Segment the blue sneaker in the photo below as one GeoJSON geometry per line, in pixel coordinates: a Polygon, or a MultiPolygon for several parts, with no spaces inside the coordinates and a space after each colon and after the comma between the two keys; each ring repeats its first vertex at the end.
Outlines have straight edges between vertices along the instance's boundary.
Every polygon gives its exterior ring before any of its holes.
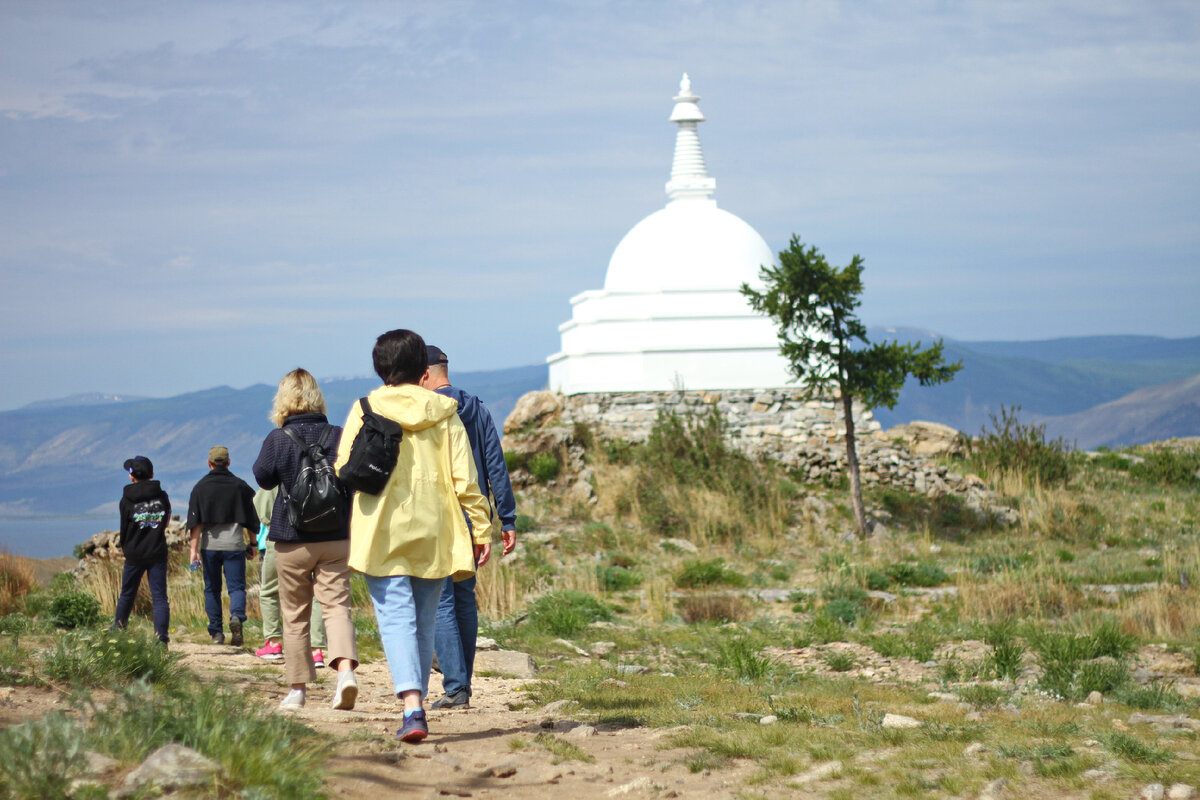
{"type": "Polygon", "coordinates": [[[396,739],[403,742],[418,742],[424,739],[428,734],[425,710],[419,709],[404,717],[402,726],[395,735],[396,739]]]}

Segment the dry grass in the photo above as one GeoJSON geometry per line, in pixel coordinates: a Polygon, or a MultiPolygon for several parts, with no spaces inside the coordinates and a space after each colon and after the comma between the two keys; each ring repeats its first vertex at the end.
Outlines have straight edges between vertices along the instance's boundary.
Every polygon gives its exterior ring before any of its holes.
{"type": "Polygon", "coordinates": [[[494,620],[503,619],[512,615],[523,605],[525,593],[522,589],[518,568],[511,559],[492,558],[477,572],[476,599],[478,608],[482,616],[494,620]]]}
{"type": "Polygon", "coordinates": [[[743,597],[725,594],[698,593],[688,595],[677,600],[676,605],[681,618],[689,624],[699,622],[740,622],[749,619],[753,613],[750,603],[743,597]]]}
{"type": "Polygon", "coordinates": [[[1119,612],[1122,629],[1144,638],[1182,638],[1200,629],[1200,593],[1194,587],[1185,590],[1177,585],[1161,585],[1153,589],[1135,595],[1123,605],[1119,612]]]}
{"type": "MultiPolygon", "coordinates": [[[[193,572],[185,566],[185,553],[171,553],[167,581],[168,597],[171,610],[172,625],[202,626],[207,624],[203,590],[203,577],[200,571],[193,572]]],[[[114,615],[120,592],[124,560],[95,561],[93,566],[81,580],[81,587],[95,596],[100,603],[102,616],[114,615]]],[[[261,611],[257,601],[257,588],[260,581],[257,561],[248,561],[246,571],[247,595],[247,615],[249,619],[261,620],[261,611]]],[[[132,615],[151,615],[152,603],[147,582],[144,578],[139,587],[132,615]]]]}
{"type": "Polygon", "coordinates": [[[1083,591],[1068,581],[1060,571],[1044,564],[1037,564],[1028,569],[1018,570],[1003,570],[992,575],[985,581],[980,581],[968,571],[959,572],[957,580],[960,608],[964,617],[988,622],[1009,620],[1017,618],[1060,619],[1085,608],[1088,604],[1083,591]]]}
{"type": "Polygon", "coordinates": [[[10,613],[22,607],[24,596],[34,588],[35,583],[33,565],[28,559],[13,555],[0,548],[0,616],[10,613]]]}

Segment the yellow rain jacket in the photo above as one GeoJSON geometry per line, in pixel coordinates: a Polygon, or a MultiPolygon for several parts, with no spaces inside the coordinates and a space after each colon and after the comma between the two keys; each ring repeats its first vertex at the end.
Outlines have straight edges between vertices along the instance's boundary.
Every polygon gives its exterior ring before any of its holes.
{"type": "MultiPolygon", "coordinates": [[[[457,581],[472,576],[475,570],[472,536],[464,519],[464,509],[471,520],[475,543],[490,543],[492,534],[488,502],[481,494],[466,430],[457,415],[457,401],[413,384],[378,387],[367,396],[373,412],[399,422],[403,429],[397,464],[384,489],[377,495],[356,492],[351,510],[349,567],[357,571],[379,577],[404,575],[429,579],[451,576],[457,581]]],[[[362,425],[362,407],[356,402],[349,412],[340,441],[335,468],[339,470],[347,463],[353,442],[362,425]]]]}

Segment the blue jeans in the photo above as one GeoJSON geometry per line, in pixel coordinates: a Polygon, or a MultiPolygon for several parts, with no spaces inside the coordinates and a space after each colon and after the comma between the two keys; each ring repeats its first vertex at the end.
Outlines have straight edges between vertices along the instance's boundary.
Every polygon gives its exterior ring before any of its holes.
{"type": "Polygon", "coordinates": [[[445,579],[425,579],[408,576],[380,576],[364,575],[375,610],[379,632],[396,695],[412,690],[419,690],[423,699],[428,690],[428,679],[432,663],[438,602],[445,579]]]}
{"type": "Polygon", "coordinates": [[[142,575],[146,575],[152,599],[154,627],[155,632],[160,641],[165,643],[169,641],[169,606],[167,592],[167,561],[148,564],[134,564],[127,561],[124,565],[121,592],[116,605],[114,625],[121,629],[125,628],[136,598],[142,575]]]}
{"type": "Polygon", "coordinates": [[[244,550],[229,551],[215,550],[201,550],[204,585],[205,607],[209,622],[208,631],[210,635],[223,634],[222,607],[221,595],[222,589],[222,571],[225,578],[230,599],[230,617],[245,621],[246,617],[246,600],[245,587],[246,556],[244,550]]]}
{"type": "Polygon", "coordinates": [[[478,617],[475,592],[476,578],[472,577],[458,582],[446,577],[437,611],[435,646],[438,662],[443,674],[444,689],[447,694],[454,694],[464,689],[470,691],[478,630],[478,617]]]}

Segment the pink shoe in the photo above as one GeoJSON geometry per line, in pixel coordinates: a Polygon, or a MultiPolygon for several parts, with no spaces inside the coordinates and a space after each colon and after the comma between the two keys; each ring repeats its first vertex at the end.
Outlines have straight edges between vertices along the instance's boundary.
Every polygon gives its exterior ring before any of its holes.
{"type": "Polygon", "coordinates": [[[255,651],[255,655],[266,660],[279,660],[283,658],[283,649],[280,642],[275,642],[267,641],[264,646],[255,651]]]}
{"type": "Polygon", "coordinates": [[[315,668],[323,668],[326,666],[323,653],[321,650],[317,649],[312,651],[312,655],[315,668]]]}

